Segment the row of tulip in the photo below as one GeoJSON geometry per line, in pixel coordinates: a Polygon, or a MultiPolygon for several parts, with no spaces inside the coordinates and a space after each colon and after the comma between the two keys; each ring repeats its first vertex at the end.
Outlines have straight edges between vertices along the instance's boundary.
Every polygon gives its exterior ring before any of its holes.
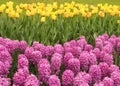
{"type": "Polygon", "coordinates": [[[63,15],[64,18],[75,17],[73,16],[82,15],[84,17],[88,18],[97,14],[98,15],[101,17],[105,17],[106,14],[109,14],[112,18],[112,16],[116,16],[116,15],[120,17],[120,6],[118,5],[109,5],[108,3],[104,4],[98,4],[97,6],[85,4],[86,5],[79,3],[77,3],[73,1],[70,3],[65,2],[64,4],[59,4],[56,2],[51,3],[53,4],[48,4],[37,2],[39,3],[26,4],[20,3],[22,4],[14,5],[14,2],[9,1],[9,2],[5,3],[7,4],[2,4],[0,7],[0,11],[1,13],[5,13],[11,18],[18,18],[23,14],[27,16],[32,16],[37,15],[42,16],[41,21],[41,22],[45,22],[45,17],[51,17],[52,20],[56,20],[58,15],[63,15]]]}
{"type": "Polygon", "coordinates": [[[67,42],[62,45],[60,44],[56,44],[53,46],[47,46],[38,42],[35,42],[30,46],[29,47],[25,41],[11,40],[7,38],[4,38],[0,37],[0,85],[3,86],[11,86],[9,85],[16,86],[67,86],[119,86],[120,84],[120,71],[119,67],[120,59],[119,61],[120,49],[120,37],[117,37],[113,34],[110,38],[107,34],[103,34],[105,35],[99,36],[95,39],[95,47],[94,47],[90,44],[88,44],[84,36],[82,36],[77,40],[72,40],[67,42]],[[14,56],[15,53],[18,53],[18,56],[14,56]]]}
{"type": "Polygon", "coordinates": [[[52,4],[47,4],[38,2],[38,3],[27,4],[23,4],[23,3],[17,5],[12,2],[8,2],[4,4],[1,4],[0,7],[0,19],[3,21],[0,21],[0,36],[5,37],[7,37],[13,39],[23,40],[23,39],[27,41],[29,45],[33,43],[31,42],[37,41],[41,42],[41,43],[49,45],[53,45],[56,43],[64,43],[67,41],[74,39],[79,39],[77,38],[81,35],[84,35],[89,43],[90,41],[91,43],[91,39],[94,40],[98,35],[102,34],[107,33],[110,35],[114,34],[118,36],[120,32],[120,7],[119,5],[99,4],[97,6],[93,5],[86,5],[79,3],[73,2],[69,3],[59,4],[55,2],[52,4]]]}

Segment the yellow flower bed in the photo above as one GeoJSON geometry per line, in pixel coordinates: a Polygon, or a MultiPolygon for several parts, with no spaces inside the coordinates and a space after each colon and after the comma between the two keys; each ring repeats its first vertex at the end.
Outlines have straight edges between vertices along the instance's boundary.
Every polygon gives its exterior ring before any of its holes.
{"type": "MultiPolygon", "coordinates": [[[[0,13],[4,13],[8,15],[11,18],[19,18],[21,15],[25,14],[23,15],[28,16],[38,15],[40,16],[40,20],[41,22],[45,22],[47,20],[45,19],[49,17],[53,20],[56,20],[58,16],[59,15],[63,16],[65,18],[73,17],[78,15],[82,15],[84,17],[88,18],[92,16],[97,15],[100,17],[105,17],[108,13],[111,17],[114,16],[119,16],[120,18],[120,6],[118,5],[110,5],[106,3],[107,4],[98,4],[97,6],[85,4],[77,3],[73,1],[74,2],[69,3],[59,4],[56,2],[55,2],[51,4],[47,4],[38,2],[39,3],[26,4],[20,3],[22,4],[15,5],[14,2],[10,2],[12,1],[5,3],[7,4],[2,4],[0,7],[0,13]]],[[[119,24],[119,19],[118,22],[119,24]]]]}

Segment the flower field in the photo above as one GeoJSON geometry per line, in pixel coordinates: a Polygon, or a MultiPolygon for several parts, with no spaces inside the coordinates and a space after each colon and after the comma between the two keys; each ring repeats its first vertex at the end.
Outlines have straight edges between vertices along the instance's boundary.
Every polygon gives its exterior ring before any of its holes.
{"type": "Polygon", "coordinates": [[[26,40],[29,45],[31,45],[33,41],[38,41],[41,43],[48,45],[53,45],[56,43],[62,43],[62,44],[67,41],[74,39],[79,39],[77,38],[81,35],[85,36],[87,40],[89,43],[93,43],[94,39],[99,35],[106,33],[110,35],[114,34],[118,36],[119,36],[120,30],[120,6],[118,5],[103,4],[99,4],[96,6],[94,5],[82,4],[74,2],[68,3],[59,4],[56,2],[55,2],[52,4],[39,3],[25,4],[22,3],[17,5],[12,2],[8,2],[5,4],[1,4],[0,9],[0,19],[4,21],[0,21],[0,34],[1,36],[6,38],[7,37],[13,39],[24,40],[22,39],[26,40]]]}
{"type": "Polygon", "coordinates": [[[82,4],[74,1],[70,2],[60,3],[55,2],[51,3],[43,3],[38,2],[29,4],[25,3],[21,3],[17,4],[11,1],[4,4],[0,4],[0,86],[120,86],[120,26],[120,5],[114,5],[106,3],[107,4],[99,4],[95,5],[89,4],[82,4]]]}
{"type": "Polygon", "coordinates": [[[43,44],[38,43],[40,42],[34,42],[30,47],[26,42],[26,41],[11,40],[7,38],[0,38],[0,77],[0,85],[3,86],[119,86],[120,84],[120,71],[119,67],[120,63],[119,59],[120,51],[120,37],[115,37],[117,36],[113,35],[110,37],[106,34],[102,34],[104,35],[98,36],[95,40],[95,47],[94,47],[90,44],[88,44],[84,36],[82,36],[77,40],[73,40],[66,42],[62,45],[60,44],[56,44],[53,46],[46,46],[43,44]],[[15,57],[16,52],[17,52],[17,56],[15,57]]]}

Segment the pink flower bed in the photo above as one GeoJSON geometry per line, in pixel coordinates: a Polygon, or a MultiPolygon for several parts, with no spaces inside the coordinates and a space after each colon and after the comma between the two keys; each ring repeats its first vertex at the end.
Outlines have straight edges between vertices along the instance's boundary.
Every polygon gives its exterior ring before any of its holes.
{"type": "Polygon", "coordinates": [[[12,83],[12,86],[41,86],[44,84],[47,86],[119,86],[120,84],[120,73],[119,64],[120,46],[120,37],[117,37],[113,34],[110,38],[107,34],[103,34],[105,35],[99,36],[95,39],[95,47],[94,47],[90,44],[88,44],[84,36],[81,37],[77,40],[72,40],[63,44],[64,45],[58,44],[53,45],[55,46],[46,46],[43,44],[38,43],[40,42],[35,42],[30,46],[29,47],[25,41],[12,40],[8,39],[0,38],[0,86],[10,86],[12,83]],[[20,54],[16,58],[18,59],[17,64],[17,68],[12,78],[7,77],[9,76],[10,70],[13,65],[12,63],[14,59],[13,60],[12,56],[15,52],[19,52],[20,54]],[[38,76],[35,75],[30,72],[30,64],[37,66],[38,76]],[[116,64],[116,59],[118,60],[116,64]]]}

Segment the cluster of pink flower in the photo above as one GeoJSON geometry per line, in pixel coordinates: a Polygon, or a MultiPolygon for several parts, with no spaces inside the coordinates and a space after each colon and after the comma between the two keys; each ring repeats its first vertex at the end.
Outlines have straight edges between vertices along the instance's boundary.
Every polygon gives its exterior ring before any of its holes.
{"type": "Polygon", "coordinates": [[[0,38],[0,86],[10,86],[10,79],[5,77],[9,74],[10,66],[11,68],[12,59],[11,55],[16,51],[21,52],[18,57],[17,71],[16,72],[11,80],[13,80],[13,86],[42,86],[43,83],[47,86],[119,86],[120,84],[120,71],[119,66],[115,65],[114,62],[115,59],[119,59],[120,51],[120,37],[115,37],[117,36],[113,35],[110,37],[106,34],[97,37],[95,41],[95,48],[90,44],[88,44],[84,36],[80,37],[76,42],[76,40],[72,40],[63,44],[64,45],[58,44],[57,44],[53,46],[46,46],[37,42],[33,42],[32,46],[28,46],[26,42],[24,41],[20,41],[0,38]],[[37,66],[38,72],[38,77],[33,74],[32,75],[29,71],[29,65],[30,63],[35,64],[33,65],[37,66]],[[113,55],[115,54],[118,53],[118,58],[113,55]]]}

